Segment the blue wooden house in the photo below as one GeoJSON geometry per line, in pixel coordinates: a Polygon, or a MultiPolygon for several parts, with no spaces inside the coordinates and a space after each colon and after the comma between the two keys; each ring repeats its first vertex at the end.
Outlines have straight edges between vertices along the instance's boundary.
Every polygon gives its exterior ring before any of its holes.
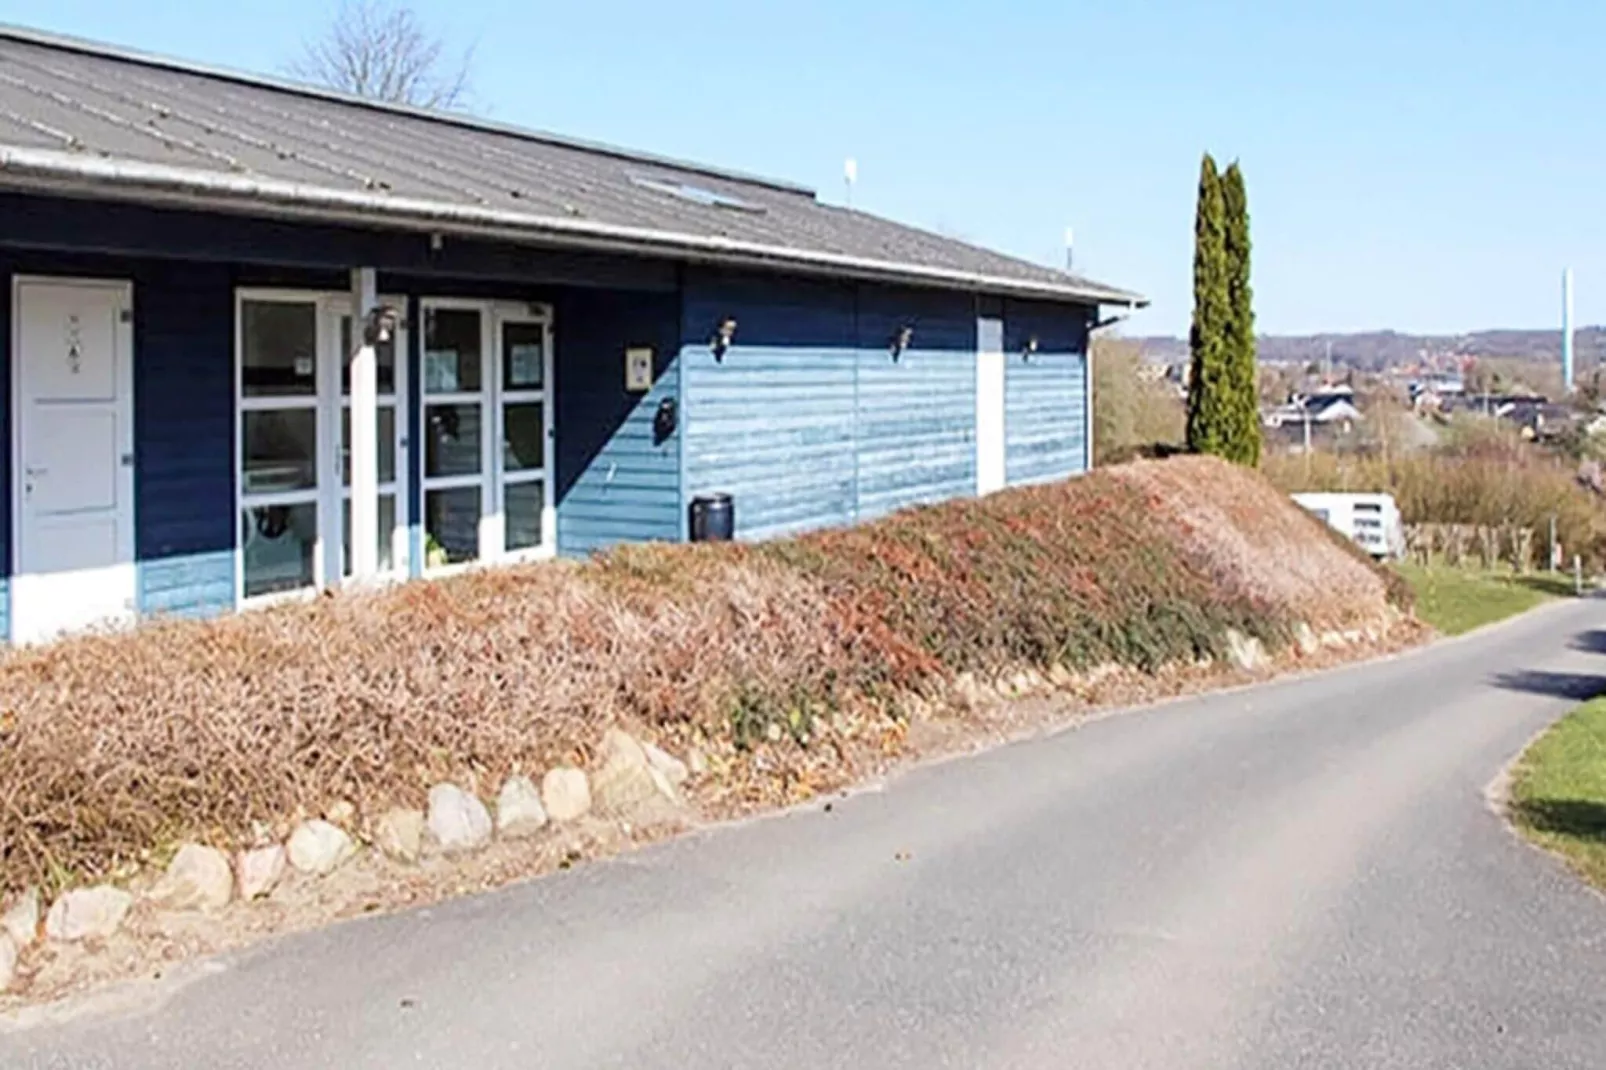
{"type": "Polygon", "coordinates": [[[1142,305],[1137,295],[819,201],[808,188],[452,115],[387,105],[17,29],[0,29],[0,354],[8,396],[0,432],[0,632],[19,642],[151,615],[209,615],[354,582],[436,575],[480,564],[584,553],[626,540],[685,540],[691,501],[713,491],[733,495],[739,538],[761,538],[871,518],[902,506],[1071,475],[1091,463],[1087,340],[1102,311],[1142,305]]]}

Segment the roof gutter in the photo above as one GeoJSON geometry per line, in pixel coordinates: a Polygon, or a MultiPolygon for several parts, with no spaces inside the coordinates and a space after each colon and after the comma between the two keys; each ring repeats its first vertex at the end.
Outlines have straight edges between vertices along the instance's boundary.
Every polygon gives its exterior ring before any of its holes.
{"type": "Polygon", "coordinates": [[[566,247],[677,256],[753,266],[794,266],[813,270],[994,293],[1142,307],[1148,302],[1140,296],[1110,288],[1019,279],[709,236],[531,214],[486,207],[331,188],[240,174],[215,172],[51,150],[0,146],[0,185],[70,185],[158,200],[303,216],[310,214],[345,221],[387,222],[425,230],[524,240],[543,238],[566,247]]]}

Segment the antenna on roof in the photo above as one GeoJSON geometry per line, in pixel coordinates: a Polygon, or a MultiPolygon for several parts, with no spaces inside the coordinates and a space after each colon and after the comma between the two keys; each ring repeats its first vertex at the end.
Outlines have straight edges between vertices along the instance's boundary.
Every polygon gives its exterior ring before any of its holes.
{"type": "Polygon", "coordinates": [[[1067,226],[1064,233],[1065,267],[1066,272],[1072,272],[1074,268],[1074,228],[1067,226]]]}
{"type": "Polygon", "coordinates": [[[852,197],[853,187],[857,180],[858,174],[858,167],[856,159],[852,157],[845,158],[843,169],[846,201],[848,207],[852,207],[852,197]]]}

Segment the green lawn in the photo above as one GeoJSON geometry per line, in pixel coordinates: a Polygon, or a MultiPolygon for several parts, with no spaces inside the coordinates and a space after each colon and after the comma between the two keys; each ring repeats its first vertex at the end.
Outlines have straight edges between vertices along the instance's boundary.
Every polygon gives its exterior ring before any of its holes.
{"type": "Polygon", "coordinates": [[[1570,577],[1547,573],[1518,576],[1508,572],[1492,572],[1443,566],[1424,567],[1402,562],[1396,567],[1410,584],[1416,595],[1418,617],[1445,635],[1457,635],[1531,609],[1552,598],[1574,593],[1570,577]]]}
{"type": "Polygon", "coordinates": [[[1518,827],[1533,841],[1564,856],[1585,879],[1606,890],[1606,697],[1585,703],[1538,740],[1521,759],[1512,783],[1511,814],[1518,827]]]}

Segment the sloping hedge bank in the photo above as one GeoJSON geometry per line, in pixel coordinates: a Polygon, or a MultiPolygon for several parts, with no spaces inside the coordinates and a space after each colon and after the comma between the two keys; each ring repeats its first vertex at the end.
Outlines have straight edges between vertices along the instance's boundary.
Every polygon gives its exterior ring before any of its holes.
{"type": "Polygon", "coordinates": [[[1220,653],[1229,627],[1281,645],[1299,621],[1334,628],[1376,622],[1390,598],[1383,577],[1257,476],[1211,460],[1191,458],[1113,468],[1079,480],[902,512],[872,524],[760,545],[626,547],[592,561],[493,571],[197,623],[171,623],[8,654],[0,663],[0,886],[58,885],[119,873],[168,842],[194,838],[229,845],[345,798],[365,812],[419,801],[427,784],[450,777],[494,784],[509,772],[585,758],[605,723],[630,723],[731,756],[711,775],[724,776],[745,759],[780,776],[807,767],[826,779],[847,777],[854,743],[896,724],[901,695],[939,696],[955,674],[1120,663],[1145,668],[1220,653]]]}

